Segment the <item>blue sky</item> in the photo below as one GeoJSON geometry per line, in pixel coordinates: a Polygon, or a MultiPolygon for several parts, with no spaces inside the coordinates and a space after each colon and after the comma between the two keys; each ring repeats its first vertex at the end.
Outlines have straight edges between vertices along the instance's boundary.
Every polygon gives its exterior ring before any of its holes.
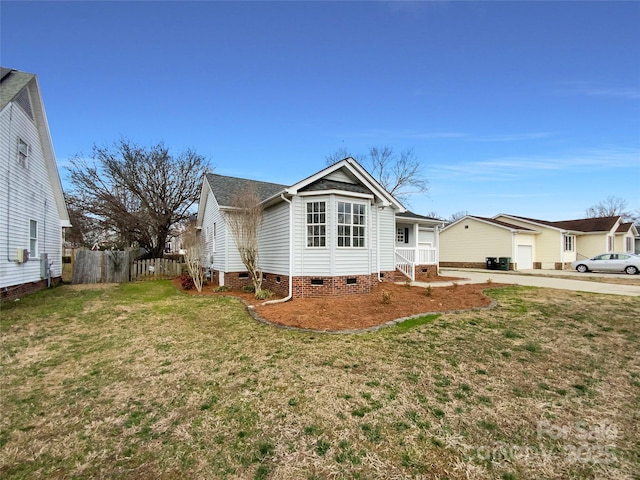
{"type": "Polygon", "coordinates": [[[325,167],[325,157],[342,147],[358,155],[372,146],[389,146],[398,151],[413,147],[430,182],[430,194],[411,197],[410,208],[419,213],[436,212],[445,217],[462,210],[488,217],[502,212],[551,220],[583,217],[586,209],[611,195],[626,199],[630,210],[640,208],[640,2],[304,2],[125,2],[21,2],[0,1],[0,60],[3,66],[38,74],[61,175],[73,154],[88,154],[93,144],[106,145],[123,136],[145,146],[161,141],[177,152],[189,146],[207,157],[217,173],[291,184],[325,167]]]}

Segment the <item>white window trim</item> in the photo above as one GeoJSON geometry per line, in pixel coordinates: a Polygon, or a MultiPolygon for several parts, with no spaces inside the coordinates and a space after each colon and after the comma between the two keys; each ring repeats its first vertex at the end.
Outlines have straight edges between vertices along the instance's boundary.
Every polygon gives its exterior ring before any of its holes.
{"type": "Polygon", "coordinates": [[[336,212],[335,216],[336,226],[336,248],[341,249],[367,249],[367,204],[359,202],[357,202],[338,200],[336,203],[336,212]],[[338,221],[339,211],[339,204],[342,203],[351,205],[350,215],[352,221],[349,223],[341,223],[338,221]],[[340,236],[338,233],[340,226],[348,226],[350,229],[350,233],[349,237],[350,241],[348,246],[340,246],[338,240],[340,236]],[[353,222],[354,216],[354,205],[363,206],[364,211],[361,215],[364,223],[356,224],[353,222]],[[363,238],[363,245],[354,246],[354,228],[363,228],[363,237],[359,236],[355,238],[363,238]]]}
{"type": "Polygon", "coordinates": [[[563,248],[565,252],[574,252],[576,248],[576,236],[574,235],[564,234],[563,237],[563,248]],[[570,243],[570,248],[567,248],[567,241],[571,242],[570,243]]]}
{"type": "Polygon", "coordinates": [[[24,168],[28,168],[29,160],[30,146],[25,140],[18,136],[17,143],[17,156],[18,164],[24,168]]]}
{"type": "Polygon", "coordinates": [[[28,226],[29,250],[29,258],[39,258],[39,245],[38,230],[39,228],[38,221],[30,218],[28,226]],[[31,232],[32,234],[32,222],[35,223],[35,237],[32,237],[31,232]],[[32,252],[32,242],[35,242],[33,250],[36,250],[32,252]]]}
{"type": "Polygon", "coordinates": [[[327,220],[329,211],[329,202],[326,200],[312,200],[304,202],[304,214],[305,236],[305,248],[317,250],[318,249],[326,249],[328,246],[328,236],[329,228],[327,220]],[[324,213],[324,223],[309,223],[308,218],[309,214],[313,215],[317,212],[310,212],[308,210],[308,205],[324,203],[324,212],[319,212],[316,214],[324,213]],[[317,227],[324,226],[324,235],[317,234],[317,238],[321,238],[324,237],[324,245],[310,245],[309,242],[310,238],[315,238],[315,235],[309,236],[309,227],[317,227]]]}

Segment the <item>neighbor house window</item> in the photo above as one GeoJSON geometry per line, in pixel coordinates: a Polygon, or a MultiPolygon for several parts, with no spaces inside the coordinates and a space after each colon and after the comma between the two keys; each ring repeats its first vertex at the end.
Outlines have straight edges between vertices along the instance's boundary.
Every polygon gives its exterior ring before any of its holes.
{"type": "Polygon", "coordinates": [[[30,220],[29,237],[29,251],[30,257],[37,257],[38,249],[38,222],[34,220],[30,220]]]}
{"type": "Polygon", "coordinates": [[[18,162],[21,166],[26,168],[28,159],[29,151],[29,146],[25,141],[20,138],[18,138],[17,154],[18,162]]]}
{"type": "Polygon", "coordinates": [[[365,247],[366,206],[363,204],[344,202],[338,202],[337,223],[337,233],[338,247],[365,247]]]}
{"type": "Polygon", "coordinates": [[[614,237],[612,236],[608,236],[607,239],[607,251],[610,252],[614,250],[614,237]]]}
{"type": "Polygon", "coordinates": [[[306,205],[306,215],[307,237],[307,247],[326,247],[326,202],[322,201],[316,202],[308,202],[306,205]]]}
{"type": "Polygon", "coordinates": [[[628,252],[632,253],[634,250],[633,246],[634,240],[634,239],[630,237],[626,237],[625,240],[625,251],[628,252]]]}
{"type": "Polygon", "coordinates": [[[575,249],[575,236],[573,235],[564,235],[564,251],[573,252],[575,249]]]}

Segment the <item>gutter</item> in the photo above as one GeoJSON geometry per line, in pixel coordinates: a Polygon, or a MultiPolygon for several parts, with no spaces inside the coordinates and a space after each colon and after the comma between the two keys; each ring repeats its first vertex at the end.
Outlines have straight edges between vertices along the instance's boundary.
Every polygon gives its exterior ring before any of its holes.
{"type": "Polygon", "coordinates": [[[291,300],[293,291],[293,222],[293,208],[292,201],[286,198],[283,193],[279,195],[281,199],[289,204],[289,277],[288,296],[282,299],[272,300],[262,303],[262,305],[274,304],[287,302],[287,301],[291,300]]]}

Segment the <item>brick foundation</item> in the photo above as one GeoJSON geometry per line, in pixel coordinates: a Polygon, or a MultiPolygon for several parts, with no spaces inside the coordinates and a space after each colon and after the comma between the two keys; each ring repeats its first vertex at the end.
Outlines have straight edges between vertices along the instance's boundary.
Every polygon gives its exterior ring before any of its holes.
{"type": "Polygon", "coordinates": [[[440,262],[440,267],[453,268],[469,268],[482,269],[486,269],[486,262],[440,262]]]}
{"type": "MultiPolygon", "coordinates": [[[[47,280],[43,278],[43,280],[5,287],[0,289],[0,302],[11,301],[47,288],[47,280]]],[[[56,286],[61,283],[61,277],[53,277],[51,280],[51,285],[56,286]]]]}
{"type": "MultiPolygon", "coordinates": [[[[378,284],[378,273],[368,275],[324,276],[311,276],[293,277],[293,283],[292,294],[293,298],[311,298],[327,296],[342,296],[369,293],[373,285],[378,284]]],[[[289,293],[289,276],[285,275],[263,272],[263,278],[262,287],[270,290],[280,297],[286,297],[289,293]]],[[[225,286],[234,289],[240,289],[245,286],[251,285],[251,281],[245,272],[225,272],[224,277],[225,286]]],[[[407,277],[396,271],[381,272],[381,281],[386,282],[396,282],[403,281],[407,277]]],[[[211,278],[212,282],[219,284],[220,272],[213,270],[211,278]]],[[[424,266],[434,275],[436,271],[436,266],[424,266]]]]}
{"type": "Polygon", "coordinates": [[[415,268],[415,281],[427,281],[431,278],[437,276],[438,269],[436,265],[416,265],[415,268]]]}

